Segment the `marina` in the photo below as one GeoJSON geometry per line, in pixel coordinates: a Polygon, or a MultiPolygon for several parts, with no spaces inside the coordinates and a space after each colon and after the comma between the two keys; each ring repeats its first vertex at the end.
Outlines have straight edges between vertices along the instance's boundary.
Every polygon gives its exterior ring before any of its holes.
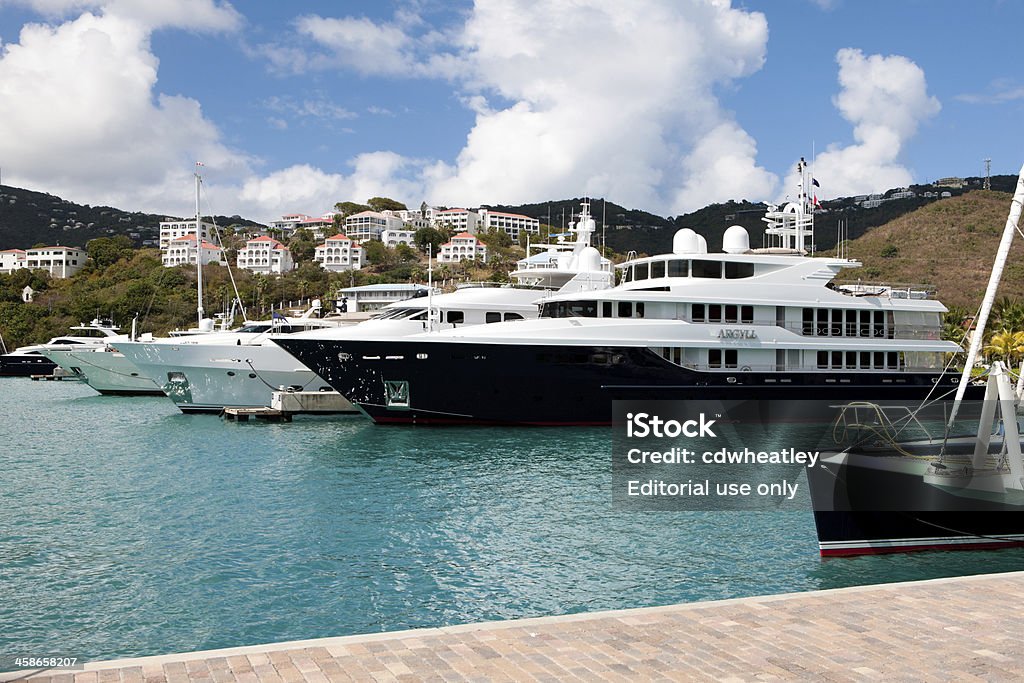
{"type": "Polygon", "coordinates": [[[919,554],[822,562],[810,512],[627,513],[611,509],[610,433],[603,428],[509,429],[469,427],[386,430],[359,416],[299,416],[291,423],[230,424],[215,416],[185,416],[166,398],[100,396],[80,383],[40,383],[9,377],[0,383],[0,439],[18,446],[0,451],[6,490],[14,504],[0,507],[0,540],[5,598],[0,604],[0,652],[59,650],[91,661],[306,639],[782,593],[987,572],[1014,571],[1024,567],[1024,551],[919,554]]]}

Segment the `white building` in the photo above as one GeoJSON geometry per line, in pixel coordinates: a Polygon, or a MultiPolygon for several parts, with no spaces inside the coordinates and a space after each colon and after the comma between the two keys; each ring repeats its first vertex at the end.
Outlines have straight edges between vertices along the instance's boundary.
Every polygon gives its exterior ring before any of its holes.
{"type": "Polygon", "coordinates": [[[268,236],[261,236],[246,241],[246,247],[238,251],[237,267],[256,273],[269,274],[279,274],[291,271],[295,266],[290,250],[282,243],[268,236]]]}
{"type": "Polygon", "coordinates": [[[29,269],[43,269],[48,271],[53,278],[67,278],[78,272],[84,267],[87,255],[84,249],[74,247],[54,246],[49,246],[36,249],[30,249],[25,252],[25,267],[29,269]]]}
{"type": "Polygon", "coordinates": [[[382,308],[388,304],[427,294],[428,290],[426,286],[418,284],[375,284],[339,289],[337,293],[337,300],[336,304],[339,309],[348,312],[374,311],[382,308]]]}
{"type": "MultiPolygon", "coordinates": [[[[196,220],[161,221],[159,225],[160,235],[160,241],[159,243],[161,251],[165,251],[173,239],[196,233],[196,220]]],[[[200,222],[201,236],[203,240],[210,241],[215,229],[213,223],[200,222]]]]}
{"type": "Polygon", "coordinates": [[[480,209],[479,213],[483,222],[483,231],[498,230],[503,230],[509,234],[514,241],[519,239],[519,235],[523,231],[534,234],[539,233],[539,220],[523,215],[492,211],[487,209],[480,209]]]}
{"type": "Polygon", "coordinates": [[[423,228],[430,227],[431,223],[426,217],[425,219],[419,210],[400,210],[396,211],[386,210],[382,214],[393,216],[402,220],[405,227],[414,231],[423,228]]]}
{"type": "Polygon", "coordinates": [[[487,256],[487,247],[474,236],[467,232],[463,232],[452,237],[451,241],[441,245],[438,262],[452,263],[479,258],[482,262],[486,262],[487,256]]]}
{"type": "Polygon", "coordinates": [[[365,259],[364,249],[344,234],[337,234],[327,239],[323,244],[316,247],[314,260],[325,270],[332,272],[361,269],[365,259]]]}
{"type": "Polygon", "coordinates": [[[384,230],[400,230],[404,228],[404,221],[397,216],[373,211],[364,211],[345,217],[345,233],[352,239],[358,242],[362,242],[371,239],[380,240],[381,235],[384,230]]]}
{"type": "Polygon", "coordinates": [[[415,230],[397,230],[389,229],[381,232],[381,240],[388,248],[393,248],[400,244],[405,244],[410,246],[414,246],[415,239],[415,230]]]}
{"type": "Polygon", "coordinates": [[[290,237],[297,229],[304,229],[310,232],[314,240],[322,239],[333,230],[334,212],[329,212],[319,217],[315,217],[304,214],[291,214],[282,216],[280,220],[271,222],[269,226],[280,230],[285,237],[290,237]]]}
{"type": "MultiPolygon", "coordinates": [[[[163,252],[162,257],[162,263],[164,267],[172,267],[184,264],[196,266],[197,256],[196,238],[194,234],[190,234],[174,238],[163,252]]],[[[214,263],[221,265],[227,265],[222,249],[207,240],[201,240],[201,265],[207,265],[214,263]]]]}
{"type": "Polygon", "coordinates": [[[27,255],[25,251],[20,249],[10,249],[0,251],[0,273],[8,274],[16,270],[26,267],[27,255]]]}
{"type": "Polygon", "coordinates": [[[480,217],[478,213],[474,211],[462,208],[452,208],[433,212],[432,225],[436,228],[448,228],[458,232],[467,232],[473,234],[477,233],[480,222],[480,217]]]}

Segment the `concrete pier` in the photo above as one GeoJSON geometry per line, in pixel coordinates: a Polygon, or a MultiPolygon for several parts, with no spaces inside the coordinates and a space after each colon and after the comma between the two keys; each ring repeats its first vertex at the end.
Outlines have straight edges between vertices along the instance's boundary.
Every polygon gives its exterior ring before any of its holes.
{"type": "MultiPolygon", "coordinates": [[[[714,680],[721,681],[800,680],[857,681],[872,680],[959,681],[1020,680],[1024,671],[1024,572],[1008,573],[614,611],[291,642],[212,651],[88,663],[83,671],[43,671],[29,676],[34,683],[138,683],[346,681],[714,680]]],[[[0,675],[0,682],[30,675],[24,671],[0,675]]]]}

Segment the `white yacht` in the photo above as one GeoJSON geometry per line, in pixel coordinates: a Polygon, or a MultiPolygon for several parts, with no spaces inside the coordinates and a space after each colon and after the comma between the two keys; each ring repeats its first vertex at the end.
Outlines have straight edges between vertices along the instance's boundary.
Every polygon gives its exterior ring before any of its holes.
{"type": "Polygon", "coordinates": [[[430,332],[407,337],[338,340],[330,344],[301,338],[281,341],[281,345],[379,423],[609,424],[614,399],[828,398],[833,399],[922,398],[948,391],[959,379],[942,376],[944,354],[961,350],[956,343],[940,340],[942,304],[930,298],[927,288],[832,284],[840,270],[861,265],[854,260],[808,256],[813,233],[813,209],[804,190],[810,178],[803,163],[799,198],[781,208],[772,205],[765,217],[767,246],[752,250],[746,229],[735,225],[725,232],[723,253],[709,253],[704,239],[688,228],[675,233],[672,253],[632,259],[621,265],[621,283],[612,289],[559,294],[544,301],[539,320],[430,332]]]}
{"type": "Polygon", "coordinates": [[[17,348],[13,351],[0,355],[0,376],[26,376],[51,374],[58,365],[44,355],[47,351],[73,349],[96,348],[103,345],[106,340],[119,335],[119,328],[108,320],[94,319],[88,324],[80,324],[71,328],[76,334],[55,337],[42,344],[29,345],[17,348]]]}
{"type": "MultiPolygon", "coordinates": [[[[154,384],[175,402],[183,412],[220,412],[225,406],[254,407],[268,405],[270,393],[279,389],[281,384],[271,384],[277,377],[266,373],[260,374],[252,361],[252,350],[263,346],[275,338],[310,330],[352,325],[361,318],[356,315],[320,317],[320,301],[314,301],[313,306],[300,316],[286,316],[275,312],[270,320],[250,321],[233,331],[173,338],[117,342],[114,347],[139,374],[154,384]],[[190,383],[185,374],[197,358],[204,364],[210,363],[219,368],[225,377],[232,378],[240,375],[248,388],[255,389],[268,398],[266,403],[254,404],[245,400],[245,393],[235,392],[234,399],[240,402],[215,403],[205,400],[207,383],[190,383]]],[[[288,387],[302,386],[308,389],[313,376],[306,370],[299,385],[294,377],[288,387]]],[[[300,366],[291,359],[289,363],[290,370],[297,370],[300,366]]]]}
{"type": "Polygon", "coordinates": [[[331,391],[329,384],[277,346],[282,339],[298,336],[316,343],[335,339],[409,335],[433,330],[452,329],[535,318],[539,314],[537,300],[559,291],[584,292],[613,285],[612,263],[589,244],[597,226],[589,213],[589,204],[585,203],[580,218],[569,229],[575,239],[533,246],[511,275],[517,284],[501,286],[488,284],[463,287],[451,293],[418,297],[388,305],[379,316],[356,325],[282,335],[277,333],[238,340],[210,338],[194,344],[119,344],[118,349],[172,398],[183,412],[219,412],[226,407],[268,407],[274,391],[331,391]]]}

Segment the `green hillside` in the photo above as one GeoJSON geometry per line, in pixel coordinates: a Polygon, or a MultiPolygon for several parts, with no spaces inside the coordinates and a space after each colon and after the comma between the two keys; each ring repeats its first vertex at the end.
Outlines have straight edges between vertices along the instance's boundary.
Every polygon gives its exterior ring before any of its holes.
{"type": "MultiPolygon", "coordinates": [[[[934,285],[938,299],[948,306],[963,306],[972,311],[980,305],[1013,197],[1007,192],[973,191],[963,195],[936,201],[869,231],[849,243],[849,256],[862,262],[864,267],[843,272],[840,281],[891,282],[934,285]]],[[[999,297],[1024,298],[1024,240],[1017,237],[1001,281],[999,297]]]]}

